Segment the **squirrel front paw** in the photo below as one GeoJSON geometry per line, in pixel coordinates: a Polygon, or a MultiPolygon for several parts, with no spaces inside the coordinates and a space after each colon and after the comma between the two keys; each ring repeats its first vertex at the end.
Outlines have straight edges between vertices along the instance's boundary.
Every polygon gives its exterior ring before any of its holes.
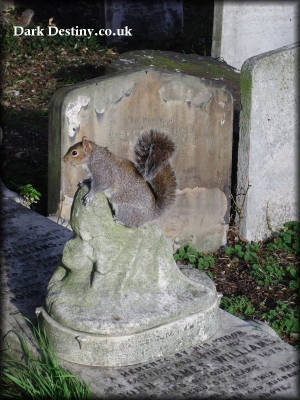
{"type": "Polygon", "coordinates": [[[126,224],[120,220],[114,215],[113,217],[113,221],[121,225],[126,226],[126,224]]]}
{"type": "Polygon", "coordinates": [[[86,206],[90,203],[92,199],[92,195],[89,193],[85,194],[82,198],[82,203],[85,207],[86,206]]]}

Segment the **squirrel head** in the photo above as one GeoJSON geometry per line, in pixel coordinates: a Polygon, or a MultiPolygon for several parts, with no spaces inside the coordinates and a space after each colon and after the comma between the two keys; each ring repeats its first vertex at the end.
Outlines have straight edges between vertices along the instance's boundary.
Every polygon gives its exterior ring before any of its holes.
{"type": "Polygon", "coordinates": [[[86,136],[83,136],[82,141],[75,144],[69,148],[67,152],[64,156],[63,159],[65,163],[68,163],[74,166],[81,165],[87,163],[91,154],[92,150],[92,145],[91,143],[86,136]]]}

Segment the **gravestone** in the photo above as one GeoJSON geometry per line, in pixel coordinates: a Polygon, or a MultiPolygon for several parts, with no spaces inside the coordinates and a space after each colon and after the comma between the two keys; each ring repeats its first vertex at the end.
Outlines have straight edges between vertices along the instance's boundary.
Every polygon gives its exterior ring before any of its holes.
{"type": "Polygon", "coordinates": [[[197,77],[201,79],[212,80],[217,87],[227,90],[232,93],[233,99],[234,112],[239,114],[240,108],[240,74],[232,67],[227,64],[222,60],[219,60],[212,57],[204,56],[200,56],[197,54],[185,54],[172,51],[166,51],[149,49],[147,50],[136,50],[124,52],[110,64],[106,65],[106,73],[128,72],[143,68],[149,67],[172,72],[183,73],[197,77]]]}
{"type": "Polygon", "coordinates": [[[291,44],[298,40],[297,25],[299,17],[298,4],[295,2],[247,2],[222,1],[215,1],[214,12],[214,19],[212,49],[212,56],[222,58],[230,65],[238,69],[242,67],[243,62],[247,59],[258,54],[291,44]]]}
{"type": "Polygon", "coordinates": [[[140,0],[105,0],[104,4],[105,14],[105,28],[112,30],[112,35],[107,36],[106,39],[109,44],[124,42],[138,44],[142,43],[145,48],[145,42],[149,43],[162,42],[169,40],[173,41],[179,38],[182,33],[183,27],[183,9],[182,0],[154,0],[147,2],[140,0]],[[131,36],[118,36],[117,29],[123,29],[127,26],[131,30],[131,36]]]}
{"type": "Polygon", "coordinates": [[[299,65],[298,61],[299,45],[288,46],[250,58],[243,66],[241,73],[241,91],[242,109],[240,121],[240,133],[238,157],[238,205],[242,210],[242,218],[239,222],[241,235],[248,240],[258,241],[270,236],[271,232],[282,228],[282,223],[293,220],[299,220],[298,189],[298,182],[297,171],[299,142],[298,131],[298,119],[299,97],[297,85],[297,81],[299,74],[299,65]]]}
{"type": "MultiPolygon", "coordinates": [[[[203,398],[246,399],[252,398],[269,399],[286,399],[293,400],[299,398],[298,386],[299,366],[298,352],[278,338],[270,328],[264,325],[242,320],[220,310],[222,331],[207,342],[195,345],[158,360],[127,367],[89,367],[64,361],[62,365],[75,374],[81,376],[84,381],[90,385],[92,397],[96,398],[129,397],[146,398],[189,398],[193,396],[203,398]]],[[[8,199],[3,199],[0,220],[2,230],[1,253],[1,323],[2,333],[6,333],[4,345],[10,348],[9,357],[22,358],[22,350],[16,335],[12,332],[7,333],[11,329],[24,337],[32,355],[37,356],[38,352],[29,327],[21,312],[32,320],[35,308],[43,303],[47,284],[61,256],[64,243],[72,237],[71,232],[36,213],[8,199]]],[[[201,279],[201,271],[185,266],[180,269],[189,279],[201,279]]]]}
{"type": "Polygon", "coordinates": [[[82,204],[82,199],[87,190],[86,186],[79,190],[75,196],[72,210],[71,225],[76,236],[66,243],[61,262],[49,282],[46,299],[46,308],[40,308],[38,312],[57,356],[62,359],[85,365],[119,366],[151,361],[183,349],[191,345],[206,340],[220,330],[219,306],[220,298],[213,283],[205,274],[198,280],[189,279],[179,271],[173,258],[172,250],[157,223],[151,222],[137,228],[126,227],[114,221],[108,201],[103,193],[97,193],[87,206],[82,204]]]}
{"type": "Polygon", "coordinates": [[[62,218],[69,220],[72,201],[78,182],[86,177],[82,171],[73,167],[67,167],[62,161],[62,157],[69,147],[80,140],[85,134],[91,140],[102,146],[107,146],[116,156],[133,159],[133,148],[140,133],[152,129],[165,133],[175,142],[177,150],[173,162],[178,180],[177,199],[175,204],[161,219],[161,225],[166,235],[174,240],[179,245],[187,242],[200,250],[208,251],[217,249],[226,242],[226,234],[229,222],[233,107],[231,94],[214,82],[185,74],[162,71],[152,68],[143,68],[138,70],[103,77],[59,90],[54,96],[50,108],[49,139],[49,159],[48,198],[49,214],[59,214],[62,218]]]}

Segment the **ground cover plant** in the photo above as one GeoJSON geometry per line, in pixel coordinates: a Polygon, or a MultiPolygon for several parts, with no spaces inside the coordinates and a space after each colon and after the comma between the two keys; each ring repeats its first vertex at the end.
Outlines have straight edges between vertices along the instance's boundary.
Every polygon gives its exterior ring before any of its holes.
{"type": "Polygon", "coordinates": [[[299,222],[287,222],[281,231],[274,234],[272,238],[265,242],[248,243],[239,239],[232,228],[228,236],[228,246],[221,248],[217,253],[204,255],[187,245],[177,250],[174,256],[177,263],[191,264],[195,267],[206,272],[214,281],[218,291],[222,293],[221,307],[231,313],[243,319],[256,319],[268,323],[279,335],[283,340],[295,346],[299,346],[299,298],[298,294],[299,288],[299,222]]]}
{"type": "Polygon", "coordinates": [[[6,357],[3,363],[0,374],[0,390],[2,399],[24,399],[28,400],[39,399],[66,400],[86,400],[90,398],[90,389],[80,379],[61,367],[52,350],[46,335],[44,329],[38,326],[36,327],[31,324],[35,341],[40,354],[40,358],[34,358],[31,354],[24,338],[13,331],[8,334],[15,334],[18,336],[24,356],[24,361],[13,359],[6,357]]]}

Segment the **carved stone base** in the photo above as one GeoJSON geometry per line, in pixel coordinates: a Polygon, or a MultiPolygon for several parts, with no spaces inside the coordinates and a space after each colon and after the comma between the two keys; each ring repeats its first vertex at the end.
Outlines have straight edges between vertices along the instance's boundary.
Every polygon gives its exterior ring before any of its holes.
{"type": "Polygon", "coordinates": [[[46,330],[54,350],[56,356],[64,360],[80,364],[92,366],[105,366],[109,367],[124,366],[152,361],[165,356],[170,355],[189,347],[200,343],[208,339],[220,330],[219,297],[216,297],[215,303],[209,309],[160,326],[137,333],[124,336],[112,336],[92,334],[82,332],[65,327],[55,321],[42,307],[37,309],[36,312],[46,330]]]}
{"type": "Polygon", "coordinates": [[[171,247],[156,222],[145,224],[138,228],[130,228],[120,225],[114,221],[106,197],[101,193],[96,194],[92,201],[85,208],[81,200],[87,189],[81,188],[75,197],[71,222],[72,227],[76,235],[65,244],[61,262],[54,273],[48,285],[45,307],[37,310],[48,334],[51,343],[57,356],[65,360],[81,364],[100,366],[122,366],[150,361],[176,352],[197,343],[207,340],[220,329],[219,306],[220,296],[216,291],[214,284],[203,272],[195,276],[192,270],[184,274],[178,268],[174,260],[171,247]]]}

